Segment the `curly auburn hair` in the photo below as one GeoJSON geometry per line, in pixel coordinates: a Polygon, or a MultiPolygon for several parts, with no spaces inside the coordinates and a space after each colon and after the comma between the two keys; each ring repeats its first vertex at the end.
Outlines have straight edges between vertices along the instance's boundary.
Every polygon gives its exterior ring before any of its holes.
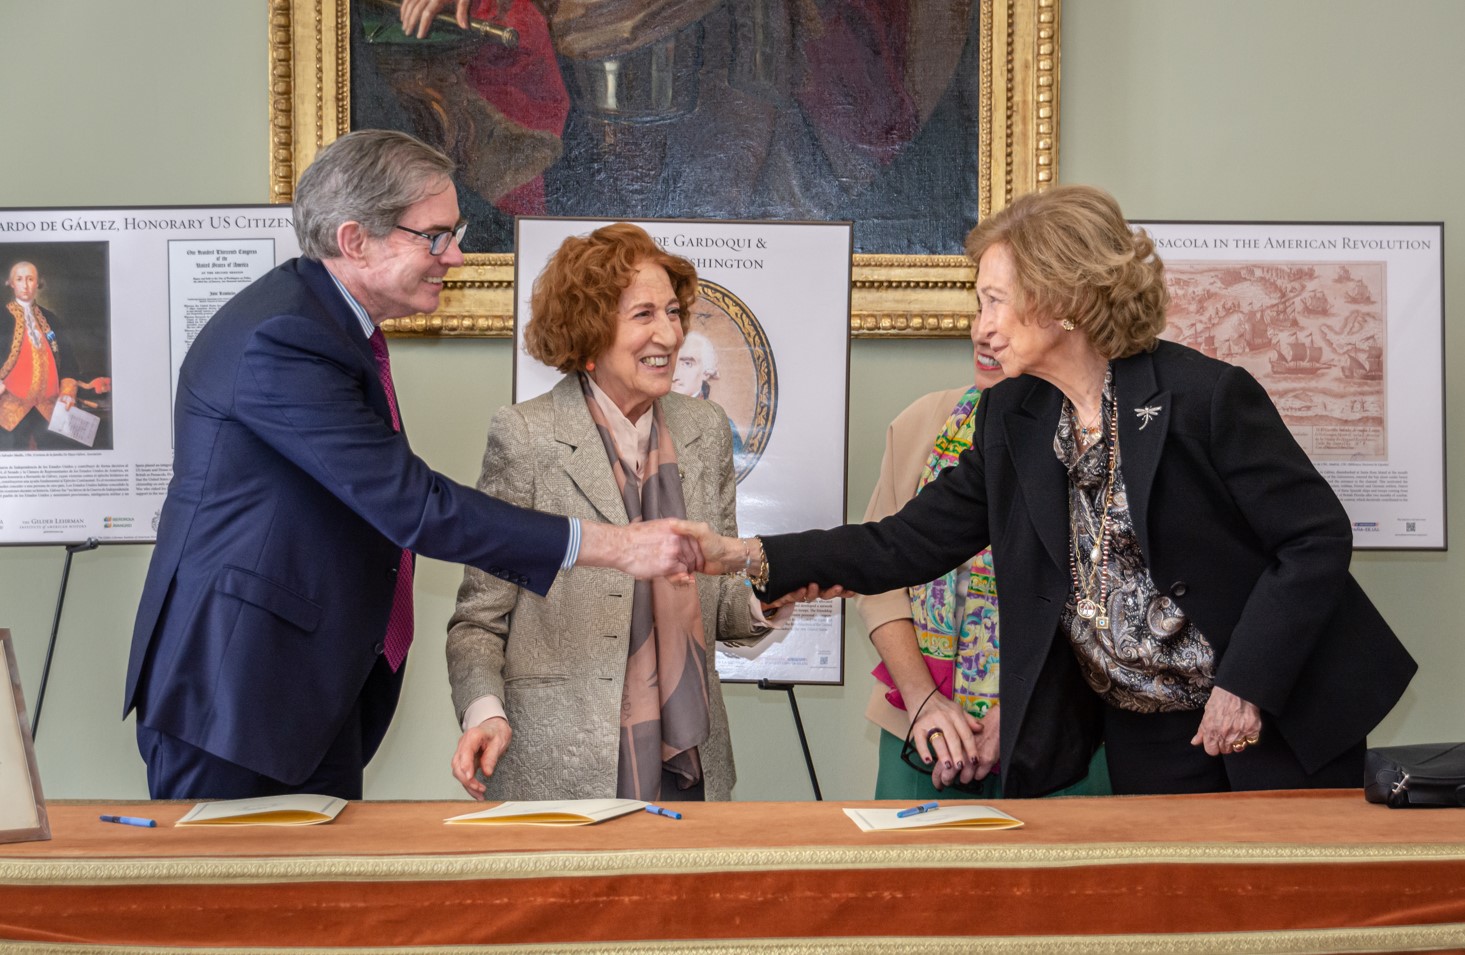
{"type": "Polygon", "coordinates": [[[572,236],[563,242],[533,284],[530,319],[524,330],[524,350],[532,357],[565,373],[584,370],[586,363],[608,350],[616,338],[619,305],[622,292],[630,285],[639,266],[647,261],[665,268],[681,308],[682,332],[688,331],[692,305],[697,295],[697,270],[687,259],[664,252],[640,226],[622,222],[598,228],[587,236],[572,236]]]}
{"type": "Polygon", "coordinates": [[[965,252],[975,264],[992,245],[1004,244],[1012,254],[1021,300],[1018,304],[1033,320],[1070,320],[1107,360],[1154,350],[1165,325],[1170,297],[1164,281],[1164,268],[1150,237],[1143,230],[1130,228],[1114,198],[1097,187],[1061,184],[1046,191],[1026,194],[975,227],[966,239],[965,252]]]}

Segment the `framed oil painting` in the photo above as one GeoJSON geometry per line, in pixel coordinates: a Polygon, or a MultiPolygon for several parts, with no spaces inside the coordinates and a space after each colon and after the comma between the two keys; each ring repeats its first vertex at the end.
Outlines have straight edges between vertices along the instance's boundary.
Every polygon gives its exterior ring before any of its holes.
{"type": "Polygon", "coordinates": [[[451,275],[438,313],[387,323],[394,334],[509,338],[513,321],[514,216],[848,220],[855,222],[850,325],[858,337],[961,337],[968,333],[975,274],[961,253],[962,238],[977,220],[1022,193],[1048,185],[1056,175],[1059,65],[1059,0],[646,0],[471,0],[469,30],[452,23],[450,1],[424,40],[403,33],[397,0],[270,0],[270,199],[290,202],[296,178],[323,145],[352,128],[386,127],[412,132],[455,158],[460,203],[470,223],[466,264],[451,275]]]}

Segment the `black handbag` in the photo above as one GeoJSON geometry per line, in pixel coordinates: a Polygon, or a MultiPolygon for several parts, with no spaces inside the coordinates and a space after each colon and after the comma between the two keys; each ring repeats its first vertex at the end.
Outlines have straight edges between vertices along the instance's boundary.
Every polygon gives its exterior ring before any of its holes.
{"type": "Polygon", "coordinates": [[[1370,749],[1366,752],[1364,791],[1366,801],[1388,805],[1392,808],[1465,806],[1465,743],[1436,743],[1407,745],[1370,749]]]}

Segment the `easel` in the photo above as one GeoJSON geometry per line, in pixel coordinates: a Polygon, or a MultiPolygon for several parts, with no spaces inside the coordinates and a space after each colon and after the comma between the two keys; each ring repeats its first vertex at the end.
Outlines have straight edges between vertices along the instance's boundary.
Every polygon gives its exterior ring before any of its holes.
{"type": "Polygon", "coordinates": [[[822,801],[822,797],[810,751],[794,693],[794,684],[776,683],[762,677],[757,684],[759,690],[774,690],[783,691],[787,693],[815,800],[822,801]]]}
{"type": "Polygon", "coordinates": [[[99,541],[94,538],[89,538],[83,542],[66,546],[66,552],[53,621],[34,709],[30,723],[32,742],[38,733],[38,723],[44,699],[54,651],[56,645],[73,556],[77,553],[93,550],[99,548],[99,541]]]}

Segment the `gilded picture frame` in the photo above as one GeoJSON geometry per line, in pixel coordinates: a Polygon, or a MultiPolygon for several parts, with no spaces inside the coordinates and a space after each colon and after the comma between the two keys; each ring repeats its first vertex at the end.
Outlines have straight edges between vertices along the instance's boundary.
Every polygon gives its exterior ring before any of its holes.
{"type": "MultiPolygon", "coordinates": [[[[978,177],[978,216],[986,216],[1025,192],[1044,188],[1056,180],[1058,149],[1060,0],[972,0],[980,19],[977,152],[973,166],[978,177]]],[[[270,0],[269,7],[269,201],[290,203],[296,178],[321,147],[351,128],[351,83],[350,0],[270,0]]],[[[856,338],[956,338],[968,335],[974,300],[974,269],[962,255],[915,255],[866,252],[853,255],[850,330],[856,338]]],[[[388,322],[385,327],[397,336],[509,338],[513,330],[513,256],[506,253],[476,253],[449,276],[438,312],[388,322]]]]}

